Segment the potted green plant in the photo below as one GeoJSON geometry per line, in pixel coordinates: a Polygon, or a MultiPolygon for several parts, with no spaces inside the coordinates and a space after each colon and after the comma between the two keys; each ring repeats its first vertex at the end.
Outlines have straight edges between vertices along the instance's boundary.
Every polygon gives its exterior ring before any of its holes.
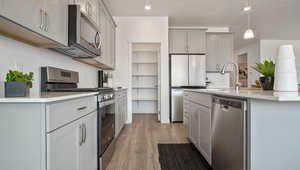
{"type": "Polygon", "coordinates": [[[32,88],[33,74],[32,72],[25,74],[22,72],[15,70],[9,70],[9,71],[6,76],[5,89],[5,96],[8,97],[24,97],[29,96],[29,89],[32,88]]]}
{"type": "Polygon", "coordinates": [[[263,76],[259,78],[260,83],[264,91],[265,90],[273,90],[274,84],[274,79],[275,67],[275,63],[272,61],[268,61],[266,60],[260,63],[256,63],[256,66],[254,67],[253,68],[258,72],[263,75],[263,76]]]}

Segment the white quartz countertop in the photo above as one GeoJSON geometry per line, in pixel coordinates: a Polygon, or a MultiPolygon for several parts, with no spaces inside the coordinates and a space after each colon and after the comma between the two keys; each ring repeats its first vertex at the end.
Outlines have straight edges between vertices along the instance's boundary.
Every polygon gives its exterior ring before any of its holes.
{"type": "Polygon", "coordinates": [[[48,93],[41,93],[37,95],[32,95],[28,97],[22,97],[10,98],[6,98],[2,96],[0,96],[0,103],[42,103],[55,102],[60,101],[73,99],[91,96],[97,95],[99,93],[97,92],[50,92],[48,93]]]}
{"type": "Polygon", "coordinates": [[[253,90],[242,90],[238,91],[238,92],[233,89],[185,89],[185,91],[189,91],[203,93],[214,95],[224,96],[231,97],[245,98],[252,99],[271,100],[272,101],[280,101],[284,102],[291,101],[300,101],[300,96],[299,92],[279,92],[273,91],[253,90]]]}

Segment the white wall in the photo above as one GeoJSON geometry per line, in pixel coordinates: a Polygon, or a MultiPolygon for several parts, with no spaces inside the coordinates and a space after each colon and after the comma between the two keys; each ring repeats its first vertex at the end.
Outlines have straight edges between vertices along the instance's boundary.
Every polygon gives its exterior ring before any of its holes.
{"type": "Polygon", "coordinates": [[[247,53],[248,55],[247,61],[248,65],[248,86],[250,86],[253,84],[255,84],[255,81],[259,78],[260,74],[255,71],[255,70],[250,67],[255,66],[255,63],[260,62],[260,42],[258,41],[255,42],[250,44],[240,49],[235,50],[235,60],[237,60],[237,58],[239,55],[247,53]]]}
{"type": "Polygon", "coordinates": [[[23,68],[23,72],[34,72],[34,78],[33,87],[31,90],[31,94],[38,95],[40,91],[40,66],[51,66],[78,71],[79,73],[79,87],[97,87],[97,69],[92,67],[75,61],[71,59],[71,58],[50,50],[35,47],[13,40],[0,36],[0,81],[5,81],[5,76],[9,69],[15,69],[15,65],[20,68],[23,68]]]}
{"type": "Polygon", "coordinates": [[[278,50],[281,45],[285,45],[289,44],[294,46],[294,49],[296,58],[296,62],[298,78],[298,83],[300,83],[300,40],[261,40],[260,43],[260,51],[261,61],[265,60],[266,59],[275,61],[278,54],[278,50]]]}
{"type": "Polygon", "coordinates": [[[131,86],[131,72],[130,49],[130,44],[136,42],[148,42],[161,43],[161,123],[169,123],[169,84],[168,49],[168,17],[114,17],[115,21],[117,25],[116,38],[116,69],[114,73],[114,86],[121,86],[128,87],[128,100],[131,102],[128,102],[128,118],[127,123],[132,123],[132,105],[131,101],[132,97],[131,86]]]}

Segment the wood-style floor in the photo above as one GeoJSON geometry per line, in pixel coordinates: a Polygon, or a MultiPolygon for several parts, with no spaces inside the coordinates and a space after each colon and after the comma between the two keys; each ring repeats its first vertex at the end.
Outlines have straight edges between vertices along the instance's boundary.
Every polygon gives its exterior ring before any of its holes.
{"type": "Polygon", "coordinates": [[[133,123],[125,127],[120,134],[116,142],[116,149],[112,159],[107,168],[107,170],[160,170],[159,156],[158,152],[157,143],[188,143],[187,136],[187,131],[182,124],[160,124],[157,120],[157,115],[135,115],[133,118],[133,123]]]}

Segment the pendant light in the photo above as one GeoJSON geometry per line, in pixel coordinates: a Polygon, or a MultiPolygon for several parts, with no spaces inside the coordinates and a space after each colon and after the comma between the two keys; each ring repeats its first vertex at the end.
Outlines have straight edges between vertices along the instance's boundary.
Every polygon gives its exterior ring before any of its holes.
{"type": "Polygon", "coordinates": [[[250,3],[250,0],[247,0],[247,4],[246,5],[243,9],[244,12],[250,12],[252,9],[252,7],[250,3]]]}
{"type": "Polygon", "coordinates": [[[146,0],[145,4],[144,9],[149,11],[150,9],[151,11],[152,7],[149,1],[150,0],[146,0]]]}
{"type": "Polygon", "coordinates": [[[250,12],[252,9],[252,7],[250,3],[250,0],[248,0],[247,3],[247,4],[243,9],[244,12],[247,12],[247,18],[248,16],[247,21],[248,19],[247,25],[247,29],[244,34],[244,39],[253,39],[255,37],[254,32],[250,27],[250,21],[251,19],[250,12]]]}
{"type": "Polygon", "coordinates": [[[250,14],[246,14],[248,15],[248,25],[247,29],[244,34],[244,39],[253,39],[255,37],[254,32],[250,27],[250,14]]]}

